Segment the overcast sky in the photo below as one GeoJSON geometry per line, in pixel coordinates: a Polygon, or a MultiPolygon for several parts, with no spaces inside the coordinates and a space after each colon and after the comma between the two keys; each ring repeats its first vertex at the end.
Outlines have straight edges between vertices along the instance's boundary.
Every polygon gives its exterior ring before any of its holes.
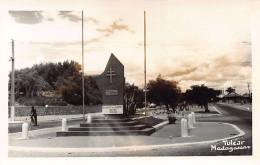
{"type": "MultiPolygon", "coordinates": [[[[188,0],[128,1],[106,1],[101,0],[97,1],[85,1],[84,10],[85,70],[86,74],[101,73],[104,69],[111,52],[124,64],[126,81],[142,87],[144,83],[144,50],[143,46],[144,26],[144,10],[146,10],[147,40],[147,80],[154,79],[160,74],[166,79],[178,81],[183,92],[192,85],[203,84],[216,89],[231,87],[236,87],[236,91],[241,94],[248,92],[247,83],[251,81],[252,76],[251,49],[251,34],[250,5],[248,0],[224,1],[188,0]]],[[[6,32],[9,38],[15,39],[15,66],[20,69],[44,62],[62,62],[66,60],[73,60],[81,63],[81,11],[33,11],[9,10],[8,15],[8,22],[6,32]]]]}

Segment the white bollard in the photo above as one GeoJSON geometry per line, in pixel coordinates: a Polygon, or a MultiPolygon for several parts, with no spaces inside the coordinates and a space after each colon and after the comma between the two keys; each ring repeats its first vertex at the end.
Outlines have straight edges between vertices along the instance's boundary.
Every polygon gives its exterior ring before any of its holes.
{"type": "Polygon", "coordinates": [[[193,118],[192,114],[189,114],[188,117],[188,123],[189,129],[193,128],[193,118]]]}
{"type": "Polygon", "coordinates": [[[193,119],[193,124],[196,124],[195,113],[193,112],[191,112],[193,119]]]}
{"type": "Polygon", "coordinates": [[[62,131],[67,131],[67,120],[68,119],[64,118],[62,120],[62,131]]]}
{"type": "Polygon", "coordinates": [[[27,139],[28,137],[28,130],[29,126],[27,122],[24,122],[22,125],[22,137],[23,139],[27,139]]]}
{"type": "Polygon", "coordinates": [[[13,106],[11,106],[11,121],[15,121],[15,116],[14,118],[15,114],[15,107],[13,106]]]}
{"type": "Polygon", "coordinates": [[[183,118],[181,121],[181,136],[183,137],[187,137],[188,135],[188,128],[187,119],[183,118]]]}
{"type": "Polygon", "coordinates": [[[87,123],[91,123],[91,116],[89,114],[87,118],[87,123]]]}

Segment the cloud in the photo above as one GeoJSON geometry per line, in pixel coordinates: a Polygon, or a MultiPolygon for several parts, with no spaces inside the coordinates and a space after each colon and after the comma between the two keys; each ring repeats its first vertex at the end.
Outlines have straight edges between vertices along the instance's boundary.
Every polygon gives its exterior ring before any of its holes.
{"type": "Polygon", "coordinates": [[[72,11],[60,11],[59,14],[62,18],[67,19],[70,21],[74,22],[78,22],[82,20],[82,18],[76,15],[72,14],[72,11]]]}
{"type": "Polygon", "coordinates": [[[37,24],[42,22],[43,20],[42,11],[9,11],[9,14],[14,18],[16,22],[24,24],[37,24]]]}
{"type": "MultiPolygon", "coordinates": [[[[110,36],[116,32],[114,31],[123,31],[121,30],[129,31],[132,33],[134,33],[130,30],[129,29],[127,25],[125,25],[119,24],[118,21],[114,21],[109,27],[110,28],[100,29],[96,29],[97,31],[102,32],[101,35],[98,36],[84,41],[84,44],[88,45],[89,44],[98,42],[103,38],[109,37],[110,36]]],[[[59,46],[66,46],[81,45],[81,41],[65,42],[61,41],[57,42],[39,42],[33,41],[29,43],[32,44],[42,45],[59,46]]],[[[62,17],[66,17],[72,21],[78,21],[78,17],[72,14],[69,14],[72,12],[68,11],[60,11],[59,15],[62,15],[62,17]]],[[[96,20],[90,17],[89,17],[86,19],[96,23],[97,24],[99,24],[100,23],[96,20]]],[[[119,21],[121,21],[120,19],[119,21]]]]}
{"type": "Polygon", "coordinates": [[[99,21],[91,17],[87,17],[86,19],[83,19],[88,22],[89,21],[93,22],[94,24],[99,25],[99,21]]]}
{"type": "Polygon", "coordinates": [[[121,31],[123,30],[128,31],[132,33],[134,33],[134,32],[130,30],[128,26],[123,24],[120,24],[121,20],[117,20],[113,22],[108,28],[103,28],[105,29],[98,28],[96,29],[97,31],[105,33],[105,36],[108,37],[116,31],[121,31]]]}
{"type": "Polygon", "coordinates": [[[247,45],[251,45],[251,42],[245,41],[241,41],[242,44],[247,45]]]}
{"type": "Polygon", "coordinates": [[[199,68],[197,67],[192,67],[194,68],[187,69],[183,71],[174,72],[174,73],[166,75],[166,77],[173,77],[186,75],[191,73],[197,70],[199,68]]]}
{"type": "Polygon", "coordinates": [[[42,45],[57,46],[63,46],[78,45],[82,43],[78,41],[79,42],[75,41],[77,42],[37,42],[33,41],[28,44],[42,45]]]}
{"type": "MultiPolygon", "coordinates": [[[[60,11],[59,14],[62,18],[67,19],[72,22],[76,22],[74,23],[80,22],[82,21],[82,17],[80,16],[78,16],[71,11],[60,11]]],[[[96,19],[91,17],[87,17],[85,18],[84,16],[84,20],[85,22],[89,22],[89,21],[95,24],[96,25],[100,24],[98,23],[100,22],[96,19]]]]}
{"type": "MultiPolygon", "coordinates": [[[[33,41],[33,42],[28,43],[30,44],[41,45],[56,46],[54,47],[59,46],[70,46],[81,45],[82,43],[81,41],[65,42],[60,41],[62,42],[37,42],[33,41]]],[[[94,43],[99,41],[102,37],[97,37],[95,38],[94,38],[84,41],[84,44],[88,45],[89,44],[94,43]]]]}

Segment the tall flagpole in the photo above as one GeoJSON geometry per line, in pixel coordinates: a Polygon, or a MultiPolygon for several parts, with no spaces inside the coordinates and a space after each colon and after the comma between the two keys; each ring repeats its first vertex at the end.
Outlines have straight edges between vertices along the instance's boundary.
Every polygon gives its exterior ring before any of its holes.
{"type": "Polygon", "coordinates": [[[83,26],[84,28],[83,24],[84,20],[83,22],[84,18],[83,17],[83,10],[82,13],[82,97],[83,95],[82,100],[83,115],[83,121],[85,121],[85,117],[84,106],[84,98],[85,100],[84,93],[84,39],[83,26]]]}
{"type": "Polygon", "coordinates": [[[147,107],[147,102],[146,98],[147,100],[146,95],[147,90],[146,83],[146,14],[144,10],[144,74],[145,88],[145,118],[146,116],[147,111],[146,113],[147,107]]]}
{"type": "Polygon", "coordinates": [[[11,59],[12,63],[12,67],[11,82],[11,121],[14,121],[15,119],[15,88],[14,77],[15,79],[14,74],[14,59],[15,61],[14,56],[14,40],[12,40],[12,55],[11,59]]]}

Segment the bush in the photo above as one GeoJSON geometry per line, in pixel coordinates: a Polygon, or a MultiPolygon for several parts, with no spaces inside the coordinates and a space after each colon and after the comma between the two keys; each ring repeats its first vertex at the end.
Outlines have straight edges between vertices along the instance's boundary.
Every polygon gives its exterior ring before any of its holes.
{"type": "Polygon", "coordinates": [[[137,121],[141,123],[142,123],[146,124],[150,126],[154,126],[165,121],[165,120],[152,117],[153,116],[149,116],[145,118],[134,119],[137,121]]]}
{"type": "Polygon", "coordinates": [[[168,116],[169,124],[175,124],[175,123],[177,119],[175,116],[169,116],[171,115],[168,116]]]}

